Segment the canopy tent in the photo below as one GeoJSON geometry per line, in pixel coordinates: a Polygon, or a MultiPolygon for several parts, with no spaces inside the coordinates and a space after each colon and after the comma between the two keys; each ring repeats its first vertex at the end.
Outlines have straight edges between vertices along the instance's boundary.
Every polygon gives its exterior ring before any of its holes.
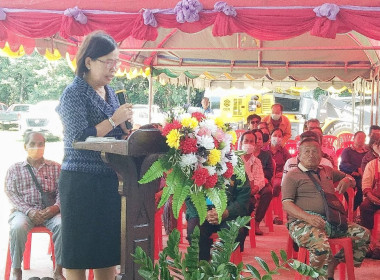
{"type": "MultiPolygon", "coordinates": [[[[129,0],[103,1],[68,0],[59,1],[43,0],[2,0],[0,10],[0,47],[4,47],[7,41],[11,51],[17,52],[22,44],[26,53],[30,53],[36,47],[42,54],[49,50],[51,56],[57,49],[61,55],[67,52],[72,59],[84,35],[94,30],[102,29],[112,35],[120,43],[121,55],[126,70],[149,67],[153,76],[164,75],[167,79],[174,78],[189,83],[195,78],[201,78],[200,82],[205,84],[225,81],[244,82],[269,82],[287,79],[293,81],[332,82],[353,87],[357,78],[374,81],[374,77],[378,75],[380,28],[380,1],[363,0],[359,2],[352,0],[333,1],[327,5],[324,0],[286,0],[257,1],[231,0],[227,2],[219,2],[208,0],[133,1],[129,0]]],[[[368,87],[360,82],[362,89],[368,87]]]]}

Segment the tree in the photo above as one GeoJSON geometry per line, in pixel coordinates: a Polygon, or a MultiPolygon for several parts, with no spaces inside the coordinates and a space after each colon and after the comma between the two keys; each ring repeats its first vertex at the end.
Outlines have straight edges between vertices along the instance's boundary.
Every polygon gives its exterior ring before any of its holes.
{"type": "MultiPolygon", "coordinates": [[[[184,86],[179,86],[168,84],[163,85],[154,79],[153,81],[154,103],[160,107],[162,111],[166,112],[173,108],[178,106],[182,106],[188,103],[187,98],[188,92],[188,88],[184,86]]],[[[126,90],[126,94],[128,102],[135,104],[148,104],[149,86],[148,79],[141,76],[130,80],[123,78],[117,78],[110,84],[115,88],[118,83],[122,83],[126,90]]],[[[192,88],[191,87],[189,91],[190,97],[190,105],[195,106],[199,106],[202,98],[204,94],[204,90],[200,90],[192,88]]]]}
{"type": "Polygon", "coordinates": [[[30,55],[15,59],[4,57],[0,57],[0,101],[9,105],[15,103],[36,103],[43,100],[57,100],[65,88],[74,78],[74,74],[67,64],[64,58],[56,61],[49,61],[36,52],[30,55]]]}

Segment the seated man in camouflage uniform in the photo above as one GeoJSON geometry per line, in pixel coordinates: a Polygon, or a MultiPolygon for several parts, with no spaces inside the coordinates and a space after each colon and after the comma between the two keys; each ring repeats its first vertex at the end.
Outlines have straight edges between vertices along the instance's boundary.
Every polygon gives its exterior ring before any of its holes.
{"type": "MultiPolygon", "coordinates": [[[[291,237],[298,246],[308,248],[310,255],[310,265],[316,269],[328,275],[326,276],[321,276],[317,279],[333,279],[334,275],[334,269],[340,262],[344,262],[344,254],[342,250],[333,257],[325,229],[325,212],[323,204],[323,199],[307,172],[310,172],[320,184],[326,193],[334,193],[334,187],[333,183],[340,181],[335,190],[344,193],[348,187],[354,187],[356,181],[350,176],[326,166],[319,165],[322,156],[320,144],[315,139],[304,139],[301,143],[299,149],[299,162],[298,167],[290,171],[285,178],[282,185],[282,198],[283,208],[289,215],[288,229],[291,237]]],[[[354,262],[354,266],[360,266],[365,256],[369,246],[370,234],[368,230],[363,227],[353,223],[348,223],[348,229],[345,236],[352,239],[354,262]]]]}

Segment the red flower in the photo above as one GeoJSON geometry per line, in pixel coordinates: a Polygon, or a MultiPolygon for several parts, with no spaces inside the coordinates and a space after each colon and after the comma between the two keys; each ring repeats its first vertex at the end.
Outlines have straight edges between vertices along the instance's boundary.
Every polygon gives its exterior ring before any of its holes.
{"type": "Polygon", "coordinates": [[[180,123],[176,120],[175,120],[171,123],[166,124],[162,131],[162,135],[167,136],[170,131],[174,129],[178,129],[182,128],[182,124],[180,123]]]}
{"type": "Polygon", "coordinates": [[[214,137],[214,141],[215,149],[218,149],[219,147],[219,143],[214,137]]]}
{"type": "Polygon", "coordinates": [[[193,153],[197,152],[197,140],[194,138],[190,138],[188,137],[180,141],[180,147],[179,147],[182,152],[182,153],[186,154],[193,153]]]}
{"type": "Polygon", "coordinates": [[[232,174],[233,176],[234,171],[232,163],[228,162],[226,163],[227,167],[227,171],[222,175],[227,179],[231,178],[232,174]]]}
{"type": "Polygon", "coordinates": [[[206,183],[207,179],[210,177],[207,169],[205,168],[197,168],[199,169],[195,170],[193,175],[192,178],[197,186],[201,186],[206,183]]]}
{"type": "Polygon", "coordinates": [[[218,180],[218,175],[216,173],[213,175],[208,177],[206,182],[205,182],[204,186],[206,189],[211,188],[213,188],[216,184],[218,180]]]}
{"type": "Polygon", "coordinates": [[[206,119],[206,117],[203,113],[197,112],[193,112],[195,113],[192,113],[191,117],[192,117],[196,118],[198,122],[200,122],[204,119],[206,119]]]}

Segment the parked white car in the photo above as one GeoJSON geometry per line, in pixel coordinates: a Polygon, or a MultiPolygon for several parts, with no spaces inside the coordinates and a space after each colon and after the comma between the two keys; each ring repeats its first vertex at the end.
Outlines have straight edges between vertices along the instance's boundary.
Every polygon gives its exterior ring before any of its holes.
{"type": "Polygon", "coordinates": [[[32,131],[37,131],[43,133],[47,139],[58,138],[62,139],[63,135],[63,127],[60,118],[58,114],[55,110],[59,103],[59,100],[50,100],[46,101],[42,101],[33,106],[30,111],[25,117],[25,126],[21,128],[24,135],[32,131]]]}

